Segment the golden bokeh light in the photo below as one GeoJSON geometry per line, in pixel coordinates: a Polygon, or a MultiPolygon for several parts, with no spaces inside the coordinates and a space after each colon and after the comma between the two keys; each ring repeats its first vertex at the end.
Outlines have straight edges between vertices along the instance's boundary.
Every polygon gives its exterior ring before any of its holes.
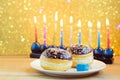
{"type": "Polygon", "coordinates": [[[120,23],[120,0],[1,0],[0,3],[0,55],[29,55],[31,51],[30,49],[32,44],[34,41],[34,29],[35,25],[34,20],[34,16],[38,17],[37,18],[37,22],[36,24],[38,27],[38,40],[40,44],[43,44],[43,28],[46,24],[47,28],[47,44],[50,45],[53,43],[54,27],[57,26],[56,29],[56,38],[55,43],[56,45],[60,45],[60,20],[63,19],[64,42],[65,47],[70,45],[70,26],[72,26],[73,32],[72,38],[73,42],[71,43],[77,43],[78,41],[78,32],[79,28],[78,26],[78,22],[81,21],[80,26],[82,34],[82,44],[84,44],[88,45],[88,40],[89,32],[88,21],[92,21],[92,28],[91,26],[92,34],[92,39],[91,46],[94,48],[98,47],[97,46],[97,22],[100,21],[101,25],[101,47],[105,49],[107,47],[106,30],[107,29],[106,24],[106,18],[108,18],[110,22],[110,26],[111,34],[110,33],[111,46],[114,50],[116,55],[120,55],[120,27],[118,26],[120,23]],[[46,23],[43,22],[43,15],[46,15],[46,23]],[[73,20],[74,21],[70,23],[70,16],[72,16],[73,20]],[[58,14],[58,19],[55,18],[55,14],[58,14]]]}

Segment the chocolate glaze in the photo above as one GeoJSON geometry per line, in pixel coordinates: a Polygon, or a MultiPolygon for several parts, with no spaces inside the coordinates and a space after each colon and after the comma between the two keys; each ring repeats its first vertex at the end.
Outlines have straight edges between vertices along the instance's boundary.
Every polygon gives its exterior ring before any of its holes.
{"type": "Polygon", "coordinates": [[[56,48],[51,48],[47,49],[46,51],[44,51],[42,55],[44,55],[46,57],[56,59],[68,60],[72,60],[72,57],[70,53],[69,52],[62,49],[56,48]]]}
{"type": "Polygon", "coordinates": [[[69,52],[73,54],[80,55],[82,55],[90,53],[93,51],[91,47],[88,47],[83,45],[75,44],[77,45],[73,45],[69,48],[69,52]]]}

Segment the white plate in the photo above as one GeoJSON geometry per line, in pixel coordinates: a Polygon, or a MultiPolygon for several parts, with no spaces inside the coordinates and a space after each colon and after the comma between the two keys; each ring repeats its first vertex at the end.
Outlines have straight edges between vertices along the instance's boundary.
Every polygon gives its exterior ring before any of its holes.
{"type": "Polygon", "coordinates": [[[73,68],[72,68],[66,71],[59,71],[47,70],[43,69],[40,65],[40,60],[38,59],[31,62],[31,67],[35,69],[48,75],[53,76],[66,77],[80,77],[87,76],[94,73],[99,71],[105,68],[106,66],[106,64],[100,61],[96,60],[94,60],[92,64],[90,66],[88,71],[79,71],[79,72],[75,70],[77,69],[73,68]]]}

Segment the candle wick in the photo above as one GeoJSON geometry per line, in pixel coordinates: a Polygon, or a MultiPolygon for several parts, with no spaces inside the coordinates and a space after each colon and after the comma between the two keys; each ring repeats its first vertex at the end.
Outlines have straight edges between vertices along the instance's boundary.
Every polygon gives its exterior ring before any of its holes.
{"type": "Polygon", "coordinates": [[[89,32],[89,39],[88,40],[89,46],[91,46],[92,36],[92,29],[90,27],[89,32]]]}

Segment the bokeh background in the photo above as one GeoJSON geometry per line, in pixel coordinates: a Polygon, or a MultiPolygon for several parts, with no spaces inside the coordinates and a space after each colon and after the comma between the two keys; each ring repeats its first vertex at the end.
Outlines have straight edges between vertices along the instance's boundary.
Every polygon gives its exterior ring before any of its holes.
{"type": "Polygon", "coordinates": [[[57,24],[57,29],[55,45],[59,45],[60,25],[59,26],[61,17],[62,18],[64,22],[63,31],[64,29],[64,44],[65,46],[69,46],[69,40],[70,26],[69,17],[73,15],[73,25],[72,23],[73,29],[73,43],[77,43],[78,38],[77,40],[78,29],[77,25],[78,19],[80,19],[82,23],[82,28],[81,26],[82,32],[82,43],[87,45],[88,43],[88,33],[89,29],[87,23],[89,20],[93,23],[92,30],[92,47],[95,48],[97,47],[97,27],[96,25],[97,21],[100,21],[102,25],[101,28],[101,47],[105,49],[106,47],[106,25],[105,21],[107,17],[108,18],[110,22],[111,38],[111,46],[114,50],[116,55],[120,55],[120,0],[0,0],[0,55],[7,55],[11,56],[16,55],[20,56],[29,55],[31,51],[31,49],[30,51],[31,45],[34,41],[34,28],[35,24],[34,23],[33,17],[36,16],[38,21],[37,23],[38,29],[38,40],[40,44],[43,44],[43,29],[44,25],[43,20],[43,15],[46,14],[47,18],[47,24],[46,22],[47,28],[47,44],[51,46],[53,39],[53,34],[55,23],[57,24]],[[56,10],[58,13],[58,20],[59,21],[55,22],[55,14],[56,10]]]}

